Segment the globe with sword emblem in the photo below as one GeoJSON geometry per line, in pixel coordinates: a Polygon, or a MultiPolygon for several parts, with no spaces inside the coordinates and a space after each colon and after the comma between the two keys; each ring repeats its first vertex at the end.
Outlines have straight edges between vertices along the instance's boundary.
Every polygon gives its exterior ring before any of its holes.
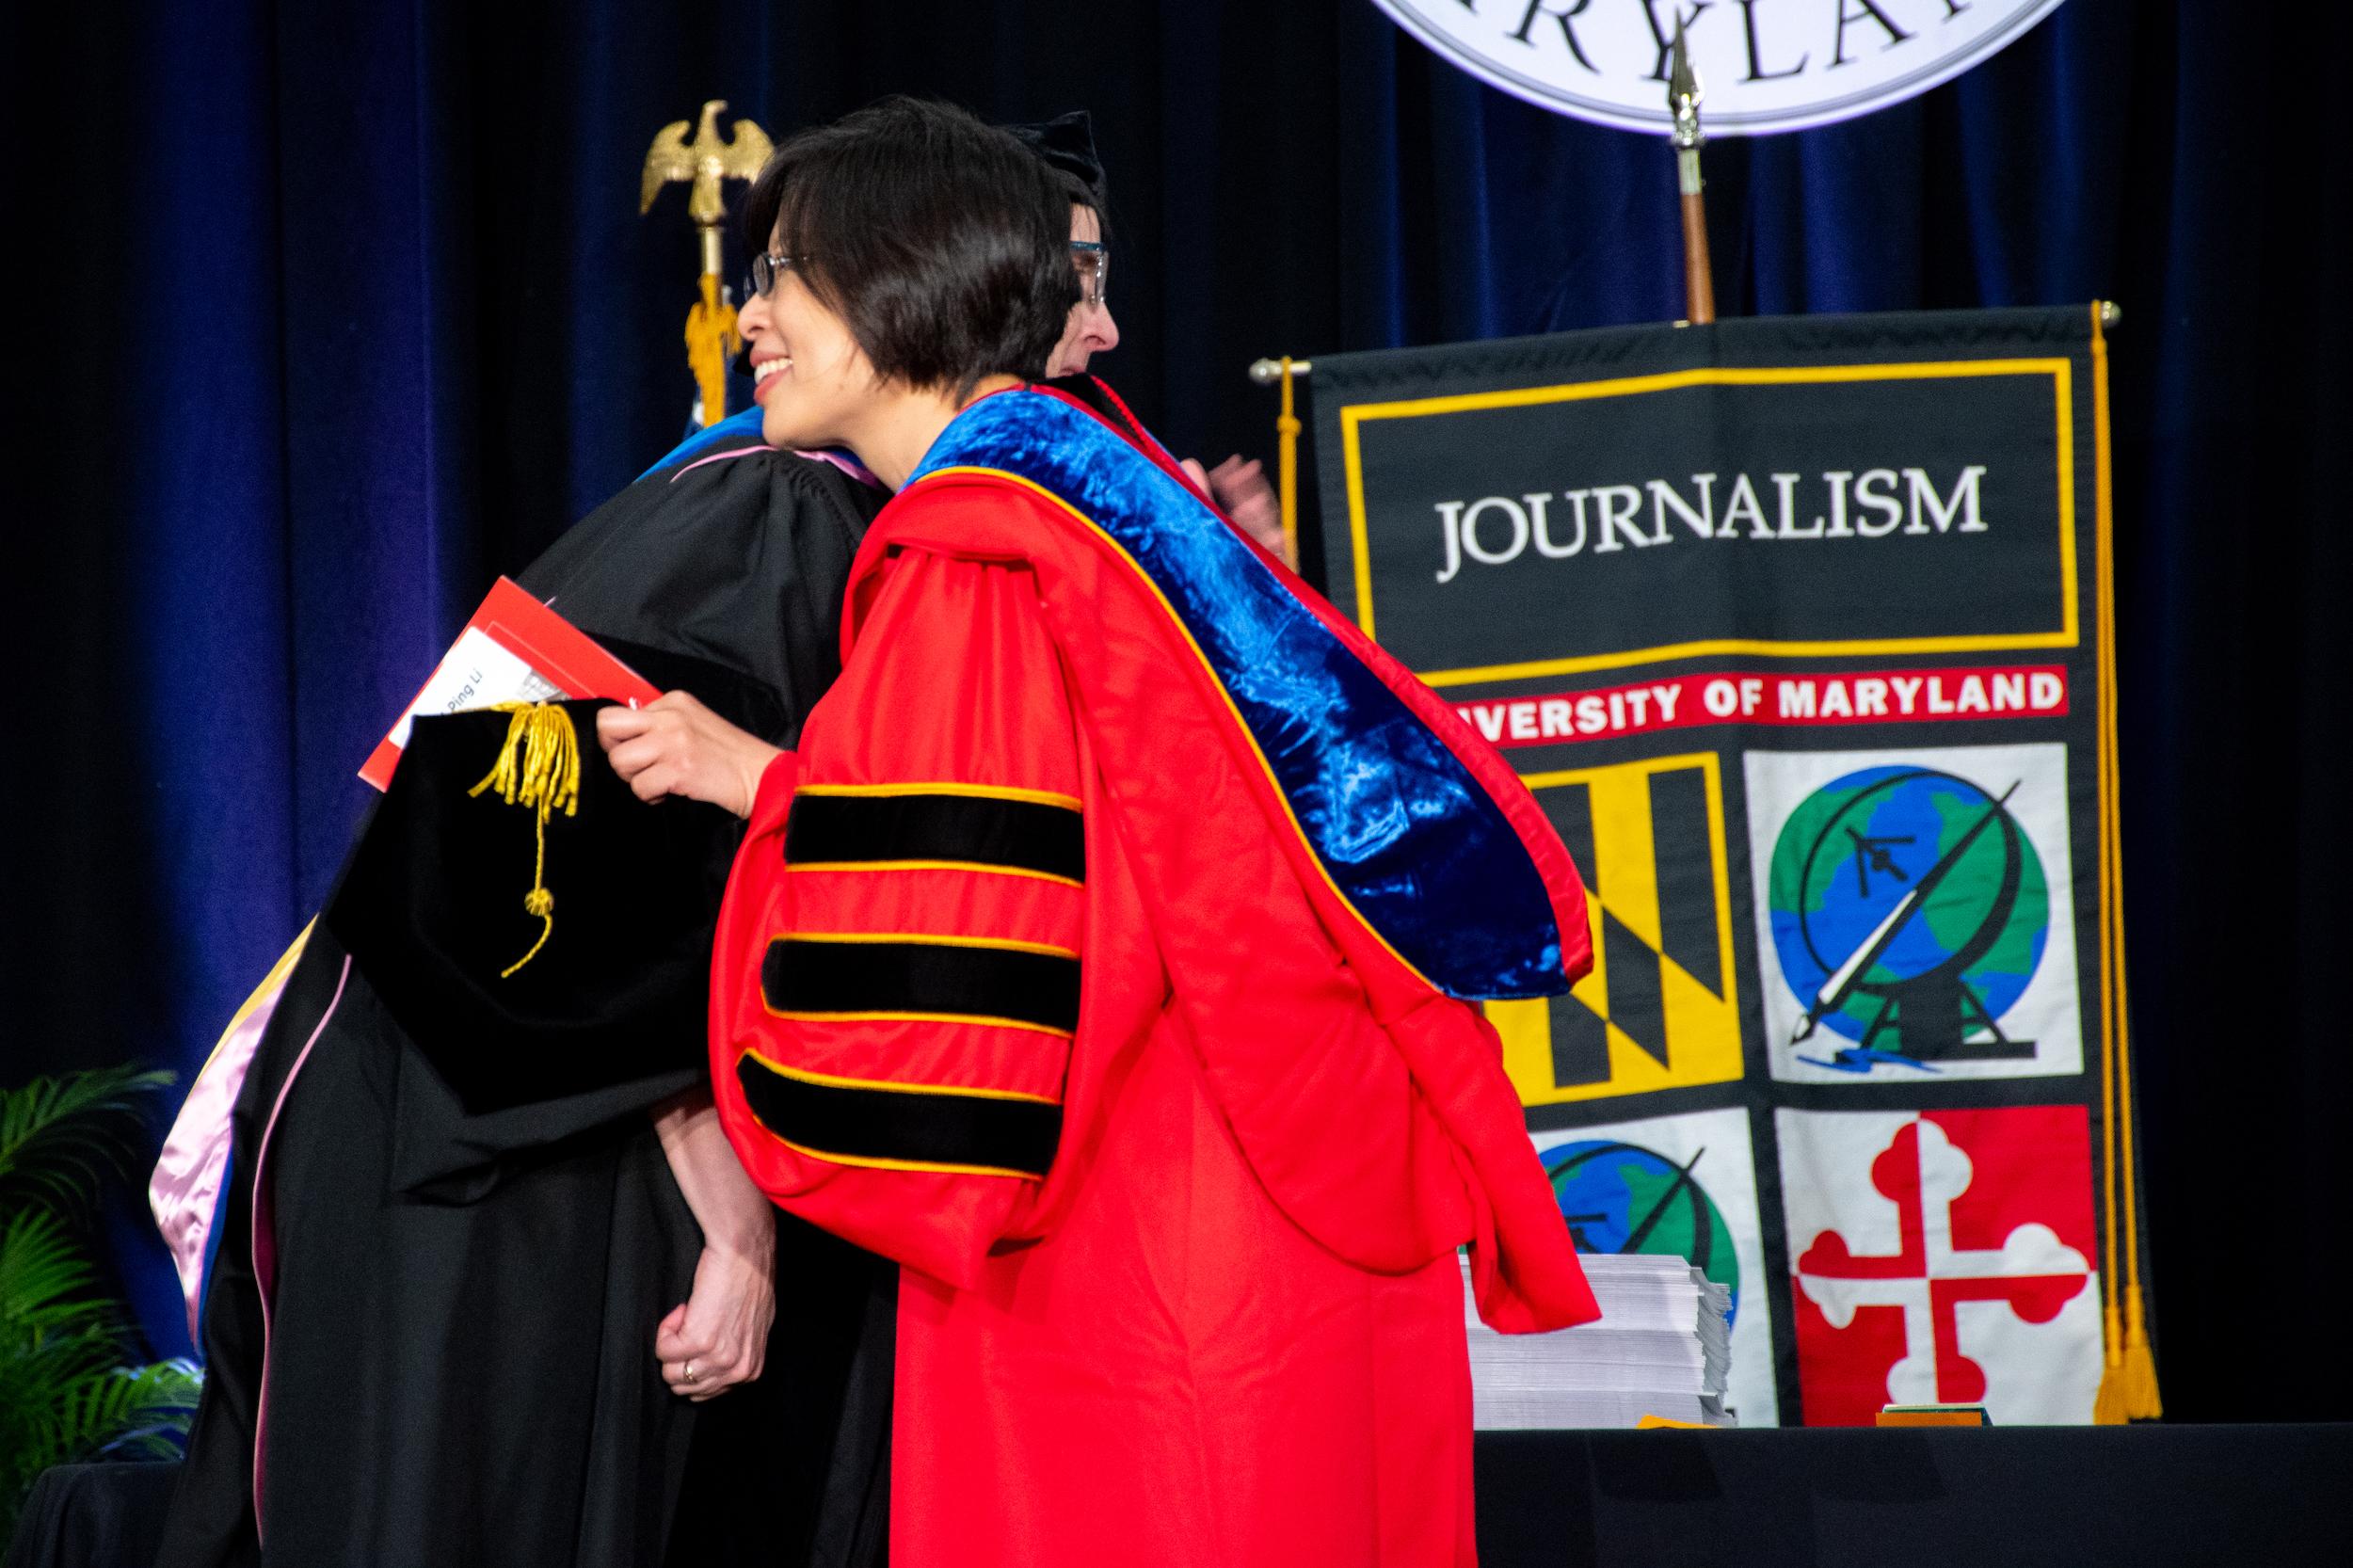
{"type": "Polygon", "coordinates": [[[1699,1180],[1705,1150],[1680,1161],[1636,1144],[1606,1139],[1571,1142],[1544,1151],[1542,1157],[1559,1205],[1580,1253],[1661,1255],[1682,1257],[1731,1293],[1731,1317],[1737,1313],[1740,1285],[1739,1265],[1732,1237],[1722,1214],[1699,1180]]]}
{"type": "Polygon", "coordinates": [[[1897,763],[1849,772],[1814,792],[1792,812],[1778,834],[1769,874],[1770,927],[1783,975],[1807,1011],[1798,1039],[1821,1025],[1877,1058],[1932,1067],[1936,1062],[2031,1054],[2031,1044],[2009,1039],[1999,1023],[2032,981],[2048,942],[2051,904],[2042,860],[2009,807],[2017,785],[1998,792],[1952,773],[1897,763]]]}

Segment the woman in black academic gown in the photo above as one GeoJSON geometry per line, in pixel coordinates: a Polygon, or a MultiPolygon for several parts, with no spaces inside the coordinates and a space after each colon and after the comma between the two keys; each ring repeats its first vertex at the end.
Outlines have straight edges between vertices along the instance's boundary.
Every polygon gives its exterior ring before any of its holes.
{"type": "MultiPolygon", "coordinates": [[[[743,1176],[711,1112],[703,1045],[710,926],[738,829],[722,812],[638,803],[586,744],[577,815],[548,822],[544,878],[556,902],[550,941],[508,980],[498,976],[541,930],[523,904],[536,856],[533,814],[471,791],[505,745],[509,715],[489,712],[423,720],[267,1023],[234,1110],[233,1172],[203,1325],[208,1379],[160,1560],[168,1568],[258,1563],[301,1568],[629,1568],[663,1562],[863,1564],[882,1552],[893,1273],[872,1257],[776,1213],[743,1176]]],[[[578,525],[523,575],[523,584],[661,688],[690,690],[783,745],[836,674],[841,583],[881,491],[832,460],[769,450],[753,432],[652,472],[578,525]]],[[[564,704],[587,741],[595,704],[564,704]]]]}

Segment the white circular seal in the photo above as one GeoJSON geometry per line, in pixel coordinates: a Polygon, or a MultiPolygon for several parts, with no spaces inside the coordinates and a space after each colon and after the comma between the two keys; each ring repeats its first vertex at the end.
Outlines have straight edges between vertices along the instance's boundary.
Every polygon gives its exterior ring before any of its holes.
{"type": "Polygon", "coordinates": [[[1851,118],[1911,97],[1961,73],[2008,44],[2057,7],[2061,0],[1373,0],[1401,25],[1442,56],[1503,91],[1562,114],[1629,130],[1665,132],[1673,126],[1666,102],[1670,48],[1678,20],[1705,92],[1703,123],[1710,135],[1756,135],[1800,129],[1851,118]]]}

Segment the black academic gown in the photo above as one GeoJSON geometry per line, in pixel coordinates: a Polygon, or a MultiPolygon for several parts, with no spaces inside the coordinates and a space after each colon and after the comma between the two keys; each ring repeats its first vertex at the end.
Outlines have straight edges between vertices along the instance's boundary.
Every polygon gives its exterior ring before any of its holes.
{"type": "MultiPolygon", "coordinates": [[[[653,1134],[648,1109],[706,1079],[704,1018],[710,930],[740,824],[696,802],[637,803],[594,744],[594,703],[569,704],[584,753],[580,811],[547,827],[546,884],[557,900],[549,944],[509,981],[497,978],[541,929],[522,905],[536,856],[532,812],[467,792],[496,759],[507,720],[492,712],[422,721],[277,1007],[235,1107],[232,1175],[204,1321],[208,1379],[159,1562],[168,1568],[259,1563],[295,1568],[625,1568],[666,1562],[872,1564],[884,1552],[895,1270],[780,1215],[776,1321],[760,1381],[697,1406],[668,1393],[653,1352],[654,1326],[688,1291],[702,1239],[653,1134]]],[[[689,689],[734,722],[786,746],[837,671],[841,588],[859,536],[885,496],[828,464],[744,443],[743,453],[650,473],[568,532],[520,581],[660,687],[689,689]]]]}

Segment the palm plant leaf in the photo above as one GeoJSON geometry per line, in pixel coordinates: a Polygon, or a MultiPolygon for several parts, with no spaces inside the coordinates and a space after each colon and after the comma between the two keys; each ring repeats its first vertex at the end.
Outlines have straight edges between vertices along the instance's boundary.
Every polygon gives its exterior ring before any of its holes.
{"type": "Polygon", "coordinates": [[[173,1074],[121,1065],[89,1070],[59,1078],[38,1078],[18,1089],[0,1090],[0,1204],[28,1201],[69,1208],[88,1200],[105,1174],[127,1167],[149,1096],[173,1082],[173,1074]]]}
{"type": "Polygon", "coordinates": [[[95,1297],[57,1298],[47,1293],[54,1277],[40,1288],[44,1299],[29,1311],[8,1311],[0,1320],[0,1513],[12,1513],[35,1476],[43,1468],[66,1459],[86,1457],[73,1444],[89,1388],[104,1384],[121,1358],[122,1343],[109,1303],[95,1297]]]}
{"type": "Polygon", "coordinates": [[[101,1335],[95,1346],[84,1346],[83,1364],[68,1375],[32,1378],[32,1388],[10,1386],[9,1371],[24,1372],[25,1367],[8,1368],[6,1355],[0,1355],[0,1540],[5,1540],[34,1478],[50,1465],[96,1459],[166,1459],[179,1456],[200,1393],[201,1374],[187,1361],[171,1361],[133,1368],[108,1365],[115,1344],[111,1336],[101,1335]],[[96,1365],[88,1364],[91,1349],[99,1353],[96,1365]],[[35,1402],[23,1402],[18,1396],[28,1394],[35,1402]]]}
{"type": "Polygon", "coordinates": [[[136,1150],[147,1099],[172,1080],[171,1075],[121,1066],[35,1080],[16,1090],[0,1090],[0,1541],[7,1541],[32,1479],[51,1464],[103,1457],[166,1457],[177,1451],[196,1404],[199,1375],[186,1362],[124,1367],[133,1336],[120,1304],[94,1290],[97,1274],[69,1231],[70,1217],[89,1201],[107,1174],[126,1168],[136,1150]]]}
{"type": "Polygon", "coordinates": [[[31,1434],[36,1439],[78,1398],[85,1386],[107,1376],[120,1360],[120,1342],[103,1321],[73,1325],[65,1330],[40,1335],[13,1334],[0,1352],[0,1396],[5,1398],[6,1416],[0,1416],[0,1430],[7,1430],[22,1443],[31,1434]]]}
{"type": "Polygon", "coordinates": [[[172,1360],[118,1369],[122,1391],[110,1415],[112,1436],[101,1450],[112,1459],[179,1459],[202,1390],[202,1372],[192,1360],[172,1360]]]}
{"type": "Polygon", "coordinates": [[[94,1304],[72,1299],[72,1293],[88,1288],[95,1272],[73,1246],[61,1219],[46,1210],[29,1209],[12,1216],[0,1225],[0,1334],[50,1334],[94,1310],[94,1304]]]}
{"type": "Polygon", "coordinates": [[[114,1368],[78,1384],[46,1415],[54,1463],[102,1452],[112,1454],[124,1443],[148,1448],[154,1457],[176,1457],[177,1447],[157,1448],[168,1431],[183,1433],[195,1406],[200,1381],[187,1363],[163,1362],[138,1368],[114,1368]]]}

